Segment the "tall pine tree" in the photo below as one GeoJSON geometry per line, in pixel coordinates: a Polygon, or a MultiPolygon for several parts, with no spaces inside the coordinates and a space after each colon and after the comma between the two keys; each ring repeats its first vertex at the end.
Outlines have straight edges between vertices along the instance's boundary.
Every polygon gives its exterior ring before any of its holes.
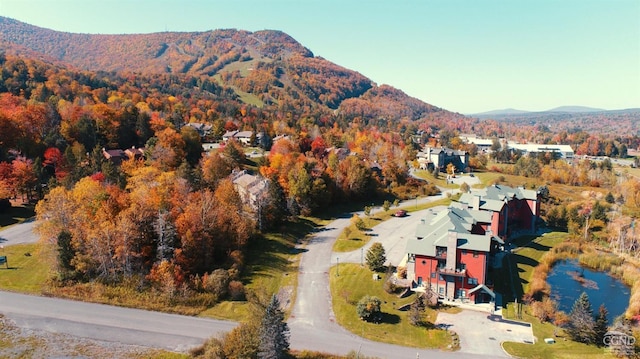
{"type": "Polygon", "coordinates": [[[598,314],[595,320],[595,324],[594,328],[595,334],[595,343],[599,346],[605,345],[604,344],[603,340],[608,330],[608,312],[604,304],[601,304],[599,308],[598,314]]]}
{"type": "Polygon", "coordinates": [[[269,304],[266,309],[265,315],[263,318],[260,329],[260,343],[258,353],[258,359],[281,359],[287,357],[289,348],[289,329],[287,324],[284,320],[284,313],[280,308],[280,304],[276,296],[273,295],[269,304]]]}
{"type": "Polygon", "coordinates": [[[584,291],[574,303],[572,310],[569,316],[570,319],[568,325],[567,332],[572,339],[572,340],[584,343],[591,344],[595,342],[596,338],[595,327],[595,323],[593,315],[593,310],[587,294],[584,291]]]}

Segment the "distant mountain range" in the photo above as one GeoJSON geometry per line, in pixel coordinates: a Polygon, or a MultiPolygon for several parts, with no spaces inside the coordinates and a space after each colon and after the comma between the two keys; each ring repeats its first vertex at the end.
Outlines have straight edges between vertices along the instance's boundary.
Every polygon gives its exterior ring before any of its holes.
{"type": "Polygon", "coordinates": [[[590,133],[595,133],[615,135],[626,134],[640,136],[640,108],[609,110],[580,106],[563,106],[544,111],[526,111],[509,108],[510,109],[496,110],[471,115],[467,116],[484,121],[492,120],[517,127],[534,126],[541,128],[547,128],[553,132],[572,131],[586,131],[590,133]]]}
{"type": "Polygon", "coordinates": [[[496,110],[473,114],[468,115],[471,117],[483,118],[492,117],[500,117],[517,115],[535,114],[539,115],[545,113],[587,113],[604,112],[608,111],[608,110],[583,106],[561,106],[555,108],[544,111],[532,111],[520,110],[511,108],[496,110]]]}

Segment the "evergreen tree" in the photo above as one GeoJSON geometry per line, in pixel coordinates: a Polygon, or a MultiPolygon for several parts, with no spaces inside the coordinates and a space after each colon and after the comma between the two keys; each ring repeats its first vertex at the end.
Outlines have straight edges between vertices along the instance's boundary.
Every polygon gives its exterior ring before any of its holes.
{"type": "Polygon", "coordinates": [[[411,305],[409,311],[409,318],[411,325],[418,326],[423,324],[423,314],[426,308],[426,304],[424,296],[420,294],[418,294],[415,300],[411,305]]]}
{"type": "Polygon", "coordinates": [[[611,192],[607,192],[609,193],[605,196],[605,201],[610,204],[614,204],[615,202],[615,198],[611,192]]]}
{"type": "Polygon", "coordinates": [[[75,270],[72,261],[76,254],[72,244],[72,234],[66,231],[62,231],[64,232],[60,232],[57,238],[58,252],[58,262],[59,270],[63,277],[65,277],[69,274],[75,270]]]}
{"type": "Polygon", "coordinates": [[[604,304],[601,304],[599,308],[598,314],[595,320],[595,325],[594,329],[595,333],[595,342],[598,346],[602,346],[604,344],[603,339],[608,330],[608,312],[604,304]]]}
{"type": "Polygon", "coordinates": [[[265,315],[263,318],[260,329],[260,343],[258,351],[258,359],[279,359],[287,357],[289,348],[289,329],[287,324],[284,320],[284,313],[280,308],[280,304],[276,296],[273,295],[269,304],[266,309],[265,315]]]}
{"type": "Polygon", "coordinates": [[[572,310],[569,316],[570,318],[568,325],[567,332],[572,340],[584,343],[590,344],[594,343],[596,339],[595,326],[595,322],[593,316],[593,310],[587,294],[584,291],[574,303],[572,310]]]}
{"type": "Polygon", "coordinates": [[[379,271],[383,269],[386,259],[386,255],[385,250],[383,246],[380,242],[375,242],[367,252],[366,257],[366,263],[370,270],[375,271],[379,271]]]}

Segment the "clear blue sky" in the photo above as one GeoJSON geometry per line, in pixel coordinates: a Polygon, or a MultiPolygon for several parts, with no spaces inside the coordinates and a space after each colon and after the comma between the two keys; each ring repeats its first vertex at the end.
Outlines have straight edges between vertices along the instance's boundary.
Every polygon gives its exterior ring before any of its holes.
{"type": "Polygon", "coordinates": [[[640,107],[640,1],[636,0],[364,0],[200,0],[194,1],[134,0],[0,0],[0,15],[54,30],[84,33],[144,33],[164,31],[203,31],[222,28],[234,28],[252,31],[274,29],[285,31],[317,55],[361,73],[379,84],[389,84],[434,105],[462,113],[474,113],[509,107],[535,111],[567,105],[578,105],[609,109],[640,107]]]}

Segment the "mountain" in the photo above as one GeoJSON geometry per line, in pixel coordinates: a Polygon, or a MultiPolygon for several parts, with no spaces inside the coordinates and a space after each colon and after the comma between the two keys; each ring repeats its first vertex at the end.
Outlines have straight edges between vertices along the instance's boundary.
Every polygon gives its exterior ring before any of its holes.
{"type": "Polygon", "coordinates": [[[582,106],[561,106],[545,111],[546,112],[560,112],[579,113],[600,112],[606,111],[607,110],[596,108],[594,108],[582,106]]]}
{"type": "Polygon", "coordinates": [[[82,70],[148,74],[184,75],[213,80],[216,84],[230,88],[246,103],[261,107],[268,105],[289,106],[335,110],[348,117],[353,117],[365,111],[367,115],[389,119],[401,119],[407,114],[412,121],[425,117],[463,117],[408,96],[401,91],[388,86],[379,86],[358,72],[342,67],[317,56],[294,39],[281,31],[267,30],[254,32],[232,29],[197,32],[167,32],[147,34],[115,35],[96,35],[59,32],[30,25],[8,18],[0,17],[0,45],[7,53],[38,57],[53,63],[69,65],[82,70]]]}
{"type": "Polygon", "coordinates": [[[603,112],[607,110],[582,106],[561,106],[555,108],[544,111],[527,111],[510,108],[489,111],[470,115],[471,117],[484,118],[499,118],[511,116],[524,116],[531,115],[538,116],[543,114],[558,113],[580,113],[603,112]]]}
{"type": "Polygon", "coordinates": [[[508,109],[502,109],[489,111],[480,113],[473,114],[469,115],[473,117],[478,117],[483,118],[481,117],[500,116],[504,116],[529,113],[529,111],[520,110],[511,108],[506,108],[508,109]]]}

